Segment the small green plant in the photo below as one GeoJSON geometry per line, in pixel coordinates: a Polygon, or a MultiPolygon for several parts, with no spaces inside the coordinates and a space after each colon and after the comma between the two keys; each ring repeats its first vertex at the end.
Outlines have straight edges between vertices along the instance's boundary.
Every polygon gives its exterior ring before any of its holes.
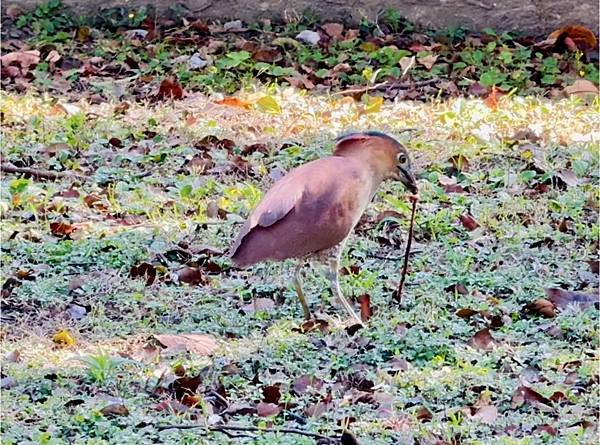
{"type": "Polygon", "coordinates": [[[110,380],[119,366],[123,364],[126,360],[118,357],[114,357],[104,353],[96,355],[92,355],[79,357],[78,360],[87,365],[88,377],[93,383],[103,384],[110,380]]]}

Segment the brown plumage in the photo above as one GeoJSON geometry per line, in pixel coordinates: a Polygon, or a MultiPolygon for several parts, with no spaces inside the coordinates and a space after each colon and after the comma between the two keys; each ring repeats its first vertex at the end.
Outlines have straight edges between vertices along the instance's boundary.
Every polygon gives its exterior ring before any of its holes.
{"type": "MultiPolygon", "coordinates": [[[[274,184],[251,214],[241,230],[231,250],[234,263],[242,268],[265,260],[279,261],[289,258],[305,259],[325,251],[331,251],[336,258],[330,263],[332,284],[335,293],[352,316],[356,317],[350,306],[340,293],[337,278],[340,248],[356,224],[372,198],[381,182],[386,179],[400,179],[412,193],[417,193],[417,188],[406,149],[393,138],[378,132],[348,134],[338,139],[333,155],[313,161],[294,169],[274,184]]],[[[300,285],[298,272],[295,283],[306,317],[310,316],[300,285]]]]}

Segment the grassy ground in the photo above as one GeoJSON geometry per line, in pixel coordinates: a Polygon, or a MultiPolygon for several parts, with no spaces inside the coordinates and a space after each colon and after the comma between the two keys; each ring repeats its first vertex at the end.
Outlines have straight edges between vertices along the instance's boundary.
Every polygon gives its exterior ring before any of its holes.
{"type": "Polygon", "coordinates": [[[347,427],[361,444],[584,444],[597,442],[599,393],[598,318],[599,102],[580,93],[597,87],[574,79],[597,80],[597,64],[582,53],[493,33],[473,36],[460,31],[420,34],[393,13],[378,24],[364,23],[356,30],[292,23],[280,28],[266,23],[226,33],[220,25],[160,23],[161,35],[146,12],[112,17],[117,33],[92,28],[61,14],[58,1],[21,16],[4,29],[3,48],[20,56],[3,59],[1,216],[2,334],[2,444],[227,444],[313,444],[317,439],[280,430],[293,428],[337,439],[347,427]],[[410,213],[402,185],[385,182],[351,238],[344,253],[342,288],[358,309],[361,304],[373,310],[364,330],[347,331],[319,267],[306,270],[306,289],[312,309],[324,322],[314,331],[302,332],[302,312],[290,282],[291,264],[258,265],[251,270],[233,269],[226,253],[244,219],[272,182],[293,167],[331,152],[334,138],[343,132],[368,129],[389,132],[408,146],[418,173],[421,194],[404,303],[393,302],[410,213]],[[325,43],[318,47],[289,42],[306,27],[318,29],[325,43]],[[221,425],[253,427],[261,431],[217,431],[221,425]],[[340,91],[358,86],[362,90],[351,96],[340,91]],[[223,97],[244,85],[235,98],[223,97]],[[303,90],[284,86],[300,82],[303,90]]]}
{"type": "MultiPolygon", "coordinates": [[[[391,104],[361,116],[354,101],[283,90],[275,96],[282,109],[278,115],[214,104],[202,96],[156,106],[135,105],[120,113],[117,104],[64,106],[38,96],[3,95],[3,159],[16,162],[30,156],[36,168],[60,165],[84,175],[84,179],[37,180],[4,174],[2,185],[2,274],[10,284],[3,289],[3,346],[5,357],[3,367],[3,443],[230,443],[237,440],[217,432],[201,437],[202,430],[157,430],[156,424],[217,423],[292,426],[336,437],[345,422],[363,443],[592,443],[596,434],[598,396],[597,309],[568,305],[545,313],[525,306],[544,296],[544,288],[562,288],[594,294],[597,279],[587,262],[597,257],[597,114],[594,107],[575,100],[550,101],[533,98],[503,98],[495,111],[478,100],[391,104]],[[301,311],[289,282],[288,265],[259,266],[250,271],[231,270],[225,252],[240,222],[278,173],[329,152],[332,138],[344,129],[384,129],[407,143],[417,163],[422,193],[405,304],[400,308],[390,299],[398,274],[408,211],[400,184],[385,183],[350,242],[342,264],[348,271],[342,286],[349,296],[369,295],[374,313],[366,328],[350,336],[337,321],[324,275],[317,269],[306,274],[307,288],[313,308],[330,319],[327,332],[300,333],[301,311]],[[218,349],[208,357],[152,347],[154,334],[202,332],[216,337],[218,349]],[[129,273],[132,267],[144,262],[155,265],[157,279],[150,285],[129,273]],[[182,268],[200,266],[195,286],[178,282],[182,268]],[[126,416],[101,412],[107,405],[126,406],[126,416]],[[182,374],[200,378],[195,385],[180,381],[182,374]],[[265,310],[252,311],[246,305],[256,299],[265,310]],[[254,144],[255,152],[243,155],[244,147],[254,144]],[[64,329],[71,338],[53,338],[64,329]],[[399,133],[405,126],[417,129],[411,133],[399,133]],[[314,386],[301,383],[311,377],[314,386]],[[272,397],[276,385],[281,397],[272,397]]],[[[313,443],[311,438],[281,434],[259,434],[251,443],[313,443]]]]}

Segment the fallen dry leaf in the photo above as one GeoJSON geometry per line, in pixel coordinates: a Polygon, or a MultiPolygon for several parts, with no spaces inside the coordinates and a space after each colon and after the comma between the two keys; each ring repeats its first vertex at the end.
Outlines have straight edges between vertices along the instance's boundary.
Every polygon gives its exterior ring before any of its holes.
{"type": "Polygon", "coordinates": [[[72,335],[68,330],[64,329],[63,329],[52,336],[52,338],[53,342],[59,345],[64,346],[71,346],[75,344],[76,342],[72,335]]]}
{"type": "Polygon", "coordinates": [[[525,308],[526,312],[534,313],[542,316],[548,318],[552,318],[556,316],[555,305],[551,301],[541,298],[540,298],[527,305],[525,308]]]}
{"type": "Polygon", "coordinates": [[[145,262],[144,263],[131,267],[129,276],[134,279],[139,277],[146,278],[146,286],[149,286],[153,284],[157,275],[157,270],[155,266],[149,263],[145,262]]]}
{"type": "Polygon", "coordinates": [[[218,100],[214,102],[215,104],[228,106],[241,109],[248,110],[252,109],[252,103],[241,99],[236,97],[225,97],[224,99],[218,100]]]}
{"type": "Polygon", "coordinates": [[[218,347],[216,340],[210,335],[190,333],[192,334],[156,334],[152,336],[162,345],[166,348],[168,353],[184,351],[191,352],[200,355],[208,355],[215,351],[218,347]]]}
{"type": "Polygon", "coordinates": [[[480,225],[475,218],[471,215],[467,213],[466,213],[459,216],[460,221],[465,229],[469,231],[472,231],[480,227],[480,225]]]}
{"type": "Polygon", "coordinates": [[[179,83],[175,80],[170,78],[165,78],[161,83],[157,92],[156,97],[159,99],[183,99],[183,89],[179,83]]]}
{"type": "Polygon", "coordinates": [[[360,296],[359,295],[358,299],[360,306],[360,312],[361,320],[366,322],[370,319],[373,313],[371,305],[371,300],[370,295],[364,294],[360,296]]]}
{"type": "Polygon", "coordinates": [[[276,416],[281,412],[282,408],[276,404],[272,403],[259,402],[256,407],[256,411],[258,416],[263,417],[276,416]]]}
{"type": "Polygon", "coordinates": [[[336,39],[340,39],[344,30],[344,26],[342,24],[338,23],[327,23],[321,26],[321,27],[325,32],[326,34],[332,38],[336,39]]]}
{"type": "Polygon", "coordinates": [[[569,291],[557,288],[548,288],[544,291],[553,304],[560,309],[563,310],[570,306],[575,306],[582,310],[584,310],[598,303],[599,299],[597,295],[596,296],[569,291]]]}
{"type": "Polygon", "coordinates": [[[543,41],[536,44],[535,47],[544,48],[551,48],[560,49],[562,45],[571,51],[579,50],[586,52],[590,50],[597,51],[598,42],[593,31],[582,25],[570,25],[558,29],[554,31],[543,41]]]}
{"type": "Polygon", "coordinates": [[[500,90],[494,85],[489,95],[484,99],[484,103],[490,108],[494,110],[498,109],[499,99],[504,93],[500,90]]]}
{"type": "Polygon", "coordinates": [[[529,387],[521,385],[513,393],[511,405],[512,409],[522,406],[525,402],[539,409],[543,410],[547,410],[552,407],[552,402],[548,399],[529,387]]]}
{"type": "Polygon", "coordinates": [[[568,86],[564,88],[564,92],[569,96],[574,95],[598,95],[600,90],[597,85],[590,81],[585,79],[577,79],[573,84],[568,86]]]}
{"type": "Polygon", "coordinates": [[[61,222],[50,222],[50,230],[53,235],[60,236],[67,236],[71,234],[76,231],[76,227],[70,224],[61,222]]]}
{"type": "Polygon", "coordinates": [[[258,311],[269,311],[273,310],[275,306],[275,302],[271,299],[267,298],[255,298],[252,302],[242,307],[242,310],[246,313],[252,313],[258,311]]]}
{"type": "Polygon", "coordinates": [[[487,405],[479,408],[476,412],[471,418],[479,420],[483,423],[489,424],[493,424],[496,422],[498,415],[498,410],[495,406],[491,405],[487,405]]]}
{"type": "Polygon", "coordinates": [[[110,404],[100,410],[103,415],[107,417],[128,416],[130,411],[122,404],[114,403],[115,404],[110,404]]]}
{"type": "Polygon", "coordinates": [[[473,347],[480,350],[487,351],[491,350],[495,345],[495,341],[490,332],[489,328],[484,328],[476,333],[469,341],[468,343],[473,347]]]}
{"type": "Polygon", "coordinates": [[[437,55],[430,55],[418,58],[417,57],[417,62],[424,66],[427,70],[431,70],[439,56],[437,55]]]}
{"type": "Polygon", "coordinates": [[[178,281],[191,285],[197,285],[206,284],[207,280],[203,273],[201,269],[197,267],[185,267],[177,272],[176,275],[178,281]]]}

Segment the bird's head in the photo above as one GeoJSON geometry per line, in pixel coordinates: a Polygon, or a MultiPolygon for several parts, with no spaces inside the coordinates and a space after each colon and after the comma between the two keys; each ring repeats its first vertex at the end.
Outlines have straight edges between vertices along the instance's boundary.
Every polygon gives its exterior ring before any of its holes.
{"type": "Polygon", "coordinates": [[[383,179],[392,179],[399,180],[413,194],[418,194],[418,185],[412,169],[410,158],[407,149],[402,144],[392,137],[383,133],[372,131],[367,132],[345,134],[337,139],[334,155],[339,156],[350,156],[361,157],[383,179]]]}

